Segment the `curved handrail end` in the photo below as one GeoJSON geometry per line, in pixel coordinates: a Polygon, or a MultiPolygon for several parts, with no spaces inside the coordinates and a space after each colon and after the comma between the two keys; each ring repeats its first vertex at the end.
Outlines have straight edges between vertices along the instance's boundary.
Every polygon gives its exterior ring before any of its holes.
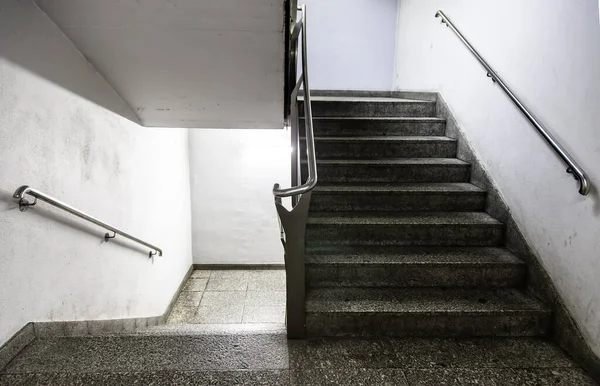
{"type": "Polygon", "coordinates": [[[589,181],[585,175],[582,175],[577,178],[579,180],[580,186],[579,193],[584,196],[588,196],[590,189],[590,185],[589,181]]]}
{"type": "Polygon", "coordinates": [[[17,199],[21,199],[25,197],[23,196],[30,190],[31,190],[30,186],[26,185],[24,185],[16,189],[16,190],[13,195],[13,198],[17,199]]]}

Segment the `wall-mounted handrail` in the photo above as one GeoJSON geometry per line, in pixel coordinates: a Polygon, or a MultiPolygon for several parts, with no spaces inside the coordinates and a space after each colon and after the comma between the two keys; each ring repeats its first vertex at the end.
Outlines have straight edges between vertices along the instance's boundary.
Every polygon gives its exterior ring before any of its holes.
{"type": "Polygon", "coordinates": [[[530,122],[537,130],[552,148],[567,165],[567,173],[573,174],[574,178],[580,182],[579,193],[584,196],[588,194],[590,190],[590,183],[585,173],[575,161],[533,114],[497,74],[460,32],[442,11],[438,10],[435,17],[440,17],[443,23],[453,31],[477,59],[487,72],[487,76],[492,79],[493,82],[498,84],[530,122]]]}
{"type": "Polygon", "coordinates": [[[25,185],[18,188],[12,197],[19,200],[19,206],[21,211],[25,211],[29,207],[36,205],[37,201],[40,200],[67,212],[99,226],[114,233],[111,237],[110,233],[106,233],[105,238],[107,241],[117,235],[124,237],[152,249],[149,253],[150,258],[157,253],[161,257],[163,253],[161,249],[151,244],[137,238],[94,217],[87,214],[34,188],[25,185]],[[34,202],[29,202],[26,197],[26,194],[34,198],[34,202]]]}
{"type": "MultiPolygon", "coordinates": [[[[297,22],[291,35],[292,48],[291,53],[291,58],[297,58],[297,48],[300,31],[302,34],[302,74],[290,96],[292,112],[289,118],[291,125],[297,125],[297,114],[294,113],[298,93],[301,86],[304,85],[304,102],[305,132],[307,147],[307,153],[308,175],[307,181],[303,184],[283,189],[276,184],[273,189],[274,196],[279,197],[288,197],[295,196],[309,192],[316,186],[318,178],[317,174],[316,157],[314,139],[312,112],[309,82],[308,75],[306,31],[306,5],[304,4],[297,9],[302,11],[302,20],[297,22]]],[[[299,147],[297,146],[299,138],[299,130],[292,130],[293,139],[292,137],[294,151],[297,156],[297,160],[299,160],[299,147]]]]}

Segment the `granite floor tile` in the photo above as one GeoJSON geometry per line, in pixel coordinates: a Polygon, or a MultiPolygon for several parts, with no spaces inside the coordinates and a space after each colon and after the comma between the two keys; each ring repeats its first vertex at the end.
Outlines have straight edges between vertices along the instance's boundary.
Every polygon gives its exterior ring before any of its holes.
{"type": "Polygon", "coordinates": [[[563,351],[554,344],[541,338],[479,338],[475,339],[413,338],[392,339],[391,342],[401,363],[404,368],[449,367],[470,367],[474,368],[489,367],[503,368],[572,367],[576,365],[563,351]]]}
{"type": "Polygon", "coordinates": [[[247,323],[285,323],[285,311],[282,307],[286,303],[285,280],[285,270],[196,270],[185,285],[177,301],[176,306],[168,319],[168,323],[174,324],[189,323],[205,324],[242,323],[242,319],[247,323]],[[241,320],[239,313],[241,308],[237,305],[244,305],[251,306],[241,320]],[[202,306],[202,312],[190,316],[189,308],[202,306]],[[263,309],[253,308],[259,306],[268,307],[263,309]],[[247,291],[250,286],[253,290],[247,291]]]}
{"type": "Polygon", "coordinates": [[[249,271],[214,271],[208,281],[206,288],[207,291],[221,291],[225,290],[240,291],[246,291],[248,288],[249,271]]]}
{"type": "Polygon", "coordinates": [[[176,304],[173,308],[166,322],[168,324],[183,324],[190,323],[193,319],[197,311],[197,307],[189,307],[179,306],[176,304]]]}
{"type": "Polygon", "coordinates": [[[185,285],[182,291],[205,291],[208,280],[207,278],[190,278],[185,285]]]}
{"type": "Polygon", "coordinates": [[[285,370],[261,371],[253,371],[241,370],[239,371],[169,371],[147,372],[129,372],[117,373],[113,372],[78,374],[62,373],[24,374],[0,376],[0,386],[40,385],[51,386],[80,386],[94,385],[127,386],[131,385],[166,386],[184,385],[201,386],[257,385],[266,386],[289,385],[289,371],[285,370]]]}
{"type": "Polygon", "coordinates": [[[210,276],[211,278],[222,279],[236,279],[245,280],[250,274],[253,271],[249,269],[215,269],[211,271],[210,276]]]}
{"type": "MultiPolygon", "coordinates": [[[[219,385],[355,385],[374,386],[381,385],[416,386],[443,385],[598,386],[580,367],[556,367],[518,368],[506,367],[507,361],[476,360],[473,341],[465,339],[460,347],[470,352],[464,358],[444,350],[452,346],[440,339],[406,339],[390,341],[386,339],[323,339],[288,341],[285,332],[263,333],[246,334],[168,335],[90,337],[37,339],[23,350],[0,374],[0,386],[13,385],[219,385]],[[416,340],[438,354],[424,356],[415,351],[415,360],[421,360],[422,367],[402,367],[410,361],[401,362],[395,354],[400,341],[405,343],[403,347],[417,349],[416,340]],[[453,360],[443,361],[437,359],[445,355],[451,355],[453,360]],[[461,361],[471,356],[472,361],[461,361]]],[[[531,360],[533,366],[542,366],[545,359],[572,366],[572,362],[559,362],[549,354],[541,358],[525,357],[518,365],[531,360]]],[[[528,351],[532,356],[541,354],[540,348],[528,351]]],[[[522,355],[524,351],[515,350],[515,355],[522,355]]],[[[529,341],[529,346],[537,345],[529,341]]]]}
{"type": "Polygon", "coordinates": [[[205,291],[200,304],[201,306],[210,307],[223,307],[232,306],[243,305],[246,297],[246,291],[205,291]]]}
{"type": "Polygon", "coordinates": [[[393,348],[388,339],[311,339],[299,341],[289,341],[290,369],[321,368],[401,368],[400,363],[394,352],[393,348]]]}
{"type": "Polygon", "coordinates": [[[191,275],[190,277],[193,278],[204,278],[208,279],[210,276],[212,271],[210,270],[194,270],[191,275]]]}
{"type": "Polygon", "coordinates": [[[452,386],[467,385],[490,386],[518,386],[522,385],[522,379],[509,368],[451,368],[445,369],[441,368],[433,369],[409,369],[403,370],[409,386],[429,386],[436,385],[452,386]]]}
{"type": "Polygon", "coordinates": [[[212,270],[210,278],[219,279],[236,279],[242,281],[247,281],[249,276],[252,271],[250,270],[212,270]]]}
{"type": "Polygon", "coordinates": [[[181,292],[178,298],[174,307],[197,307],[200,303],[203,296],[203,292],[181,292]]]}
{"type": "Polygon", "coordinates": [[[520,382],[519,385],[524,386],[599,386],[582,368],[565,368],[543,369],[513,369],[520,382]]]}
{"type": "Polygon", "coordinates": [[[264,290],[258,291],[248,290],[246,296],[245,303],[246,305],[265,306],[280,306],[286,304],[286,291],[282,291],[264,290]]]}
{"type": "Polygon", "coordinates": [[[227,306],[200,306],[191,323],[206,324],[225,324],[242,323],[244,307],[241,303],[237,305],[227,306]]]}
{"type": "Polygon", "coordinates": [[[354,368],[345,367],[343,368],[312,369],[296,370],[291,372],[291,384],[295,386],[309,386],[332,385],[349,386],[353,385],[376,386],[409,386],[401,369],[376,369],[354,368]]]}
{"type": "Polygon", "coordinates": [[[285,291],[286,287],[285,278],[285,270],[258,270],[256,271],[251,271],[249,276],[248,289],[249,291],[262,290],[268,290],[285,291]]]}
{"type": "MultiPolygon", "coordinates": [[[[66,382],[61,382],[57,379],[58,373],[42,373],[38,374],[24,373],[18,374],[0,374],[0,386],[32,386],[36,385],[53,386],[60,386],[65,385],[66,382]]],[[[71,381],[70,385],[86,385],[80,381],[71,381]]],[[[66,383],[67,386],[70,384],[66,383]]]]}
{"type": "Polygon", "coordinates": [[[244,306],[244,309],[242,323],[285,323],[285,306],[244,306]]]}

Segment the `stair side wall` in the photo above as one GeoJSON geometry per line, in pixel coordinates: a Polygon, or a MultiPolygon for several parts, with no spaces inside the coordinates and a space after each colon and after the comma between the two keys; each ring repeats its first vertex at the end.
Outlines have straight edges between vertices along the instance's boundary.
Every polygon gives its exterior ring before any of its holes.
{"type": "Polygon", "coordinates": [[[466,138],[464,131],[458,123],[441,94],[437,93],[436,116],[446,119],[446,136],[458,140],[457,158],[470,163],[471,167],[471,183],[487,191],[487,197],[485,211],[506,225],[506,248],[527,264],[527,274],[526,289],[553,310],[551,336],[559,345],[579,362],[596,380],[600,380],[600,359],[591,349],[555,287],[548,273],[541,263],[541,259],[534,254],[514,219],[508,206],[470,145],[466,138]]]}

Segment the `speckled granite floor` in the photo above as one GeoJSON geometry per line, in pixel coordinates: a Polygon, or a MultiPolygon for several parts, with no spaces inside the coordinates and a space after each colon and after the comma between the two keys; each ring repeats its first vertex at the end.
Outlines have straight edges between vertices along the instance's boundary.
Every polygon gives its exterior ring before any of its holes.
{"type": "Polygon", "coordinates": [[[285,323],[285,272],[282,268],[271,270],[195,270],[186,284],[181,294],[176,302],[166,324],[229,324],[252,323],[285,323]]]}
{"type": "Polygon", "coordinates": [[[253,385],[395,385],[399,386],[436,385],[556,385],[591,386],[597,384],[556,346],[542,339],[531,338],[433,339],[321,339],[298,341],[288,341],[283,333],[219,335],[194,334],[161,336],[128,336],[40,339],[35,341],[18,355],[0,374],[0,385],[253,385]]]}

